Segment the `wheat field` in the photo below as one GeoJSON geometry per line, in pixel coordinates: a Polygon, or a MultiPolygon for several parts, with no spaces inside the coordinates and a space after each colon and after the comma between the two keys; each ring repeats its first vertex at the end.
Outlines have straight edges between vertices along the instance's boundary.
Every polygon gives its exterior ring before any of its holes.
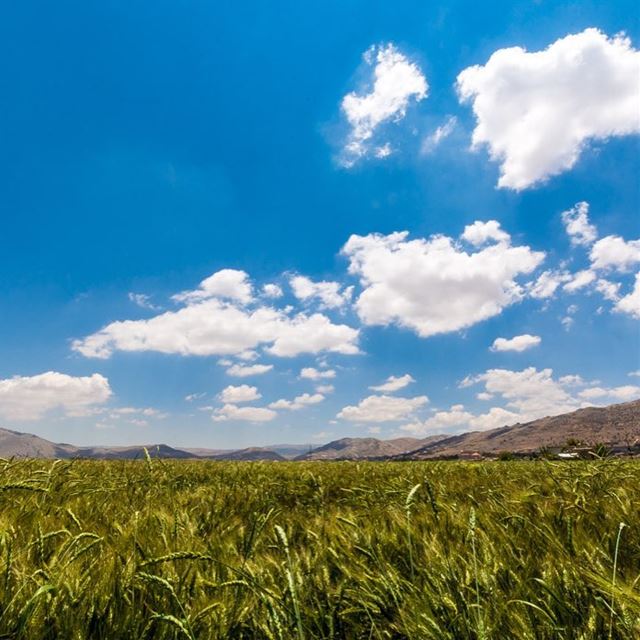
{"type": "Polygon", "coordinates": [[[148,459],[139,461],[0,461],[0,638],[51,639],[316,639],[537,639],[640,638],[640,463],[632,461],[608,460],[585,462],[240,463],[148,459]]]}

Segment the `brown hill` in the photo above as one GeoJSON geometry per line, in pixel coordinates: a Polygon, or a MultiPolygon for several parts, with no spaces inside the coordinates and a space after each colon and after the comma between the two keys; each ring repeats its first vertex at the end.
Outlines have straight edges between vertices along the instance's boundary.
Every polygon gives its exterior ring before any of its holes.
{"type": "Polygon", "coordinates": [[[215,458],[222,459],[229,455],[237,454],[242,451],[250,452],[252,449],[273,452],[285,459],[292,459],[301,454],[309,451],[313,445],[305,444],[276,444],[265,447],[254,447],[247,449],[219,449],[197,448],[184,448],[181,450],[191,453],[194,457],[207,458],[215,458]]]}
{"type": "Polygon", "coordinates": [[[640,399],[635,401],[604,407],[593,407],[581,409],[573,412],[482,432],[469,432],[449,437],[427,445],[400,457],[406,459],[424,459],[467,455],[475,453],[492,455],[505,451],[524,454],[536,452],[544,447],[560,448],[569,441],[584,443],[585,445],[606,444],[614,449],[625,450],[634,445],[640,445],[640,399]]]}
{"type": "Polygon", "coordinates": [[[153,444],[128,447],[72,447],[73,453],[72,457],[99,459],[141,459],[145,457],[145,449],[152,458],[162,458],[179,459],[194,458],[193,454],[169,446],[165,444],[153,444]]]}
{"type": "Polygon", "coordinates": [[[50,458],[68,458],[73,457],[76,448],[71,445],[53,443],[47,440],[32,434],[18,432],[6,429],[0,429],[0,457],[6,458],[17,457],[50,458]]]}
{"type": "Polygon", "coordinates": [[[62,459],[77,458],[108,459],[135,459],[144,457],[145,448],[153,458],[194,458],[193,454],[163,444],[159,444],[124,447],[78,447],[64,443],[54,443],[38,436],[0,428],[0,457],[5,458],[17,457],[40,458],[58,458],[62,459]]]}
{"type": "Polygon", "coordinates": [[[210,459],[214,460],[257,461],[262,460],[281,461],[286,460],[286,458],[279,454],[267,448],[255,447],[252,447],[207,457],[210,459]]]}
{"type": "Polygon", "coordinates": [[[387,440],[382,440],[374,438],[344,438],[330,442],[296,458],[296,460],[337,460],[360,459],[376,459],[393,457],[419,448],[447,437],[445,436],[431,436],[424,439],[406,437],[387,440]]]}
{"type": "Polygon", "coordinates": [[[141,459],[145,457],[145,448],[152,458],[188,459],[201,458],[216,460],[285,460],[286,458],[271,449],[254,447],[240,450],[213,450],[209,449],[185,450],[172,447],[165,444],[156,444],[121,447],[78,447],[68,444],[60,444],[51,442],[32,434],[18,432],[0,428],[0,457],[5,458],[17,457],[40,458],[60,458],[64,459],[77,458],[102,459],[141,459]]]}

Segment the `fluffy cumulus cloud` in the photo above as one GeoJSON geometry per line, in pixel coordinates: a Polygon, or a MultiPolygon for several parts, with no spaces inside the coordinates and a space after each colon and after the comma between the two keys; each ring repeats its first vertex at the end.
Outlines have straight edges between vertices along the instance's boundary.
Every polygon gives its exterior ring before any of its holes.
{"type": "MultiPolygon", "coordinates": [[[[589,222],[589,203],[581,202],[571,209],[563,213],[562,217],[572,244],[589,248],[589,268],[572,273],[565,271],[556,273],[553,287],[548,287],[552,294],[561,282],[564,290],[570,293],[584,291],[588,293],[597,292],[606,300],[613,302],[613,311],[629,315],[640,320],[640,294],[637,274],[635,284],[631,290],[624,291],[627,287],[626,275],[640,263],[640,240],[627,240],[616,235],[611,235],[598,239],[597,229],[589,222]]],[[[535,295],[532,288],[529,295],[535,295]]]]}
{"type": "Polygon", "coordinates": [[[329,384],[321,384],[316,386],[316,392],[324,395],[332,393],[335,391],[335,387],[333,385],[329,384]]]}
{"type": "Polygon", "coordinates": [[[485,222],[481,221],[476,221],[472,224],[465,227],[461,238],[466,241],[475,246],[481,246],[490,241],[499,242],[510,242],[510,236],[500,228],[500,223],[494,220],[485,222]]]}
{"type": "Polygon", "coordinates": [[[495,339],[491,347],[491,351],[498,352],[510,351],[521,352],[539,345],[541,342],[541,337],[528,334],[522,334],[509,339],[500,337],[495,339]]]}
{"type": "Polygon", "coordinates": [[[564,272],[559,271],[547,270],[540,274],[536,280],[531,282],[527,283],[527,290],[530,297],[537,299],[551,298],[562,284],[571,279],[570,275],[564,272]]]}
{"type": "Polygon", "coordinates": [[[282,297],[283,293],[282,289],[279,285],[272,283],[268,283],[263,285],[262,289],[263,295],[269,298],[276,299],[282,297]]]}
{"type": "Polygon", "coordinates": [[[547,416],[557,415],[591,405],[631,400],[640,396],[640,387],[633,385],[609,388],[595,387],[582,388],[588,385],[579,375],[567,375],[555,378],[551,369],[538,370],[532,366],[519,371],[500,369],[490,369],[481,374],[465,378],[459,385],[462,389],[483,383],[485,389],[476,395],[481,401],[491,401],[497,404],[484,413],[475,413],[460,405],[456,405],[447,410],[437,412],[426,420],[412,422],[400,428],[405,431],[420,435],[442,432],[457,432],[469,430],[486,430],[526,422],[547,416]]]}
{"type": "Polygon", "coordinates": [[[637,319],[640,319],[640,273],[637,273],[635,279],[634,287],[632,291],[617,301],[614,307],[615,311],[627,314],[637,319]]]}
{"type": "Polygon", "coordinates": [[[563,285],[563,289],[571,293],[582,289],[592,283],[596,280],[596,274],[591,269],[586,269],[577,272],[571,275],[569,280],[563,285]]]}
{"type": "Polygon", "coordinates": [[[87,357],[108,358],[116,351],[153,351],[170,354],[191,355],[233,355],[250,354],[259,346],[275,356],[289,357],[304,353],[319,353],[325,351],[346,354],[358,353],[358,330],[343,324],[335,324],[327,316],[320,313],[292,313],[290,309],[278,309],[268,306],[247,306],[251,301],[252,286],[244,272],[232,270],[223,270],[204,280],[196,290],[184,292],[173,297],[184,305],[179,309],[162,313],[148,319],[115,321],[89,337],[73,341],[73,349],[87,357]]]}
{"type": "Polygon", "coordinates": [[[305,367],[300,372],[300,378],[307,379],[315,381],[327,379],[331,379],[335,378],[336,374],[335,370],[329,369],[321,370],[311,367],[305,367]]]}
{"type": "Polygon", "coordinates": [[[428,402],[427,396],[419,396],[410,398],[382,395],[372,395],[360,401],[358,405],[345,407],[339,412],[337,417],[348,421],[360,423],[373,423],[390,422],[404,420],[413,415],[416,411],[425,406],[428,402]]]}
{"type": "Polygon", "coordinates": [[[262,398],[256,387],[242,384],[237,386],[230,385],[221,391],[219,395],[221,401],[226,404],[236,404],[256,400],[262,398]]]}
{"type": "Polygon", "coordinates": [[[417,436],[423,436],[429,434],[465,431],[481,431],[488,430],[511,424],[518,421],[518,414],[500,407],[493,407],[488,412],[480,414],[474,414],[465,409],[464,405],[454,405],[449,410],[439,411],[425,421],[410,423],[402,426],[401,430],[417,436]]]}
{"type": "Polygon", "coordinates": [[[415,381],[411,375],[407,374],[400,376],[389,376],[383,384],[375,386],[368,387],[372,390],[383,393],[391,393],[402,389],[415,381]]]}
{"type": "Polygon", "coordinates": [[[224,269],[215,273],[202,281],[196,290],[182,292],[171,297],[176,301],[181,302],[191,302],[208,299],[214,297],[233,300],[242,303],[249,303],[252,299],[252,287],[247,273],[243,271],[231,269],[224,269]]]}
{"type": "Polygon", "coordinates": [[[525,290],[516,280],[518,276],[531,273],[544,259],[544,253],[532,251],[528,246],[511,246],[508,234],[500,235],[498,240],[479,250],[468,252],[446,235],[408,240],[408,232],[398,232],[386,236],[377,234],[364,236],[352,235],[341,252],[350,259],[349,273],[359,276],[363,289],[355,304],[356,311],[365,325],[383,325],[396,324],[413,330],[422,337],[460,330],[497,315],[506,307],[519,301],[524,296],[525,290]]]}
{"type": "Polygon", "coordinates": [[[19,421],[38,420],[55,409],[67,416],[82,416],[91,413],[94,409],[108,400],[112,394],[108,380],[100,374],[94,374],[90,376],[76,377],[57,372],[51,371],[33,376],[17,376],[6,379],[0,379],[0,416],[5,419],[19,421]]]}
{"type": "Polygon", "coordinates": [[[296,298],[303,301],[318,299],[324,308],[339,308],[350,302],[353,290],[353,287],[348,287],[341,292],[341,283],[330,281],[325,281],[315,282],[304,276],[297,275],[290,278],[290,285],[296,298]]]}
{"type": "Polygon", "coordinates": [[[579,202],[572,208],[562,213],[562,220],[564,224],[572,245],[577,245],[590,246],[596,239],[598,234],[595,226],[590,223],[588,218],[589,206],[588,202],[579,202]]]}
{"type": "Polygon", "coordinates": [[[499,186],[519,190],[524,189],[571,168],[576,162],[589,141],[640,132],[640,118],[638,114],[640,53],[632,47],[631,41],[622,34],[610,38],[596,28],[561,38],[542,51],[529,52],[520,46],[496,50],[485,65],[477,65],[464,69],[457,78],[457,88],[461,101],[471,103],[476,119],[473,140],[473,146],[487,145],[492,159],[500,162],[499,186]]]}
{"type": "Polygon", "coordinates": [[[586,388],[578,393],[579,397],[590,401],[595,400],[619,401],[624,402],[636,399],[640,397],[640,387],[633,385],[625,385],[621,386],[608,388],[598,386],[586,388]]]}
{"type": "Polygon", "coordinates": [[[418,102],[427,97],[428,83],[422,72],[416,63],[411,61],[392,44],[387,44],[371,48],[363,55],[366,65],[373,68],[368,90],[362,93],[352,92],[343,97],[341,108],[351,129],[343,151],[342,162],[345,166],[351,166],[361,158],[372,151],[379,157],[387,157],[391,151],[389,144],[373,145],[374,133],[383,123],[400,121],[404,117],[411,102],[418,102]]]}
{"type": "Polygon", "coordinates": [[[591,249],[590,256],[593,269],[627,271],[636,264],[640,262],[640,240],[625,241],[622,237],[611,235],[598,240],[591,249]]]}
{"type": "MultiPolygon", "coordinates": [[[[640,263],[640,240],[627,240],[617,235],[611,235],[598,239],[597,228],[589,221],[589,202],[580,202],[561,215],[568,236],[573,247],[586,250],[589,263],[588,267],[571,273],[567,268],[567,263],[563,263],[560,269],[543,271],[535,281],[527,283],[527,292],[530,297],[541,299],[553,297],[559,288],[570,294],[584,293],[589,294],[598,293],[606,300],[613,303],[613,311],[640,318],[640,304],[637,280],[632,290],[628,290],[628,281],[627,274],[640,263]]],[[[562,321],[567,329],[573,324],[573,318],[565,317],[562,321]]]]}
{"type": "Polygon", "coordinates": [[[228,368],[227,367],[226,372],[229,376],[236,377],[247,377],[266,374],[273,369],[273,365],[256,364],[252,365],[243,365],[235,363],[228,368]]]}
{"type": "Polygon", "coordinates": [[[479,383],[484,383],[484,391],[496,397],[502,398],[506,403],[506,409],[517,415],[518,421],[522,422],[549,415],[554,415],[575,410],[581,406],[581,402],[570,393],[566,385],[553,377],[553,371],[549,369],[538,370],[534,367],[529,367],[521,371],[513,371],[505,369],[491,369],[477,376],[465,379],[460,386],[466,386],[479,383]]]}
{"type": "Polygon", "coordinates": [[[216,410],[212,418],[214,422],[233,421],[239,421],[256,423],[267,422],[271,421],[277,417],[277,412],[269,408],[248,406],[239,407],[233,404],[225,404],[224,406],[216,410]]]}
{"type": "Polygon", "coordinates": [[[292,400],[280,399],[268,405],[272,409],[299,410],[311,405],[321,403],[325,398],[321,393],[311,394],[305,393],[296,397],[292,400]]]}

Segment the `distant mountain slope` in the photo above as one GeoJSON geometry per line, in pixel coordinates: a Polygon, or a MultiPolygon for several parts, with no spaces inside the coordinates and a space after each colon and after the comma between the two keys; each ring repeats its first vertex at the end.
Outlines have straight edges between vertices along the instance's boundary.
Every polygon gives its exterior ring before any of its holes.
{"type": "Polygon", "coordinates": [[[186,459],[195,457],[191,453],[162,444],[153,444],[128,447],[82,447],[74,448],[74,452],[72,457],[76,457],[98,459],[139,459],[145,457],[144,448],[152,458],[159,458],[186,459]]]}
{"type": "Polygon", "coordinates": [[[0,457],[6,458],[15,457],[52,458],[66,458],[73,457],[76,448],[71,445],[53,443],[36,435],[18,432],[6,429],[0,429],[0,457]]]}
{"type": "Polygon", "coordinates": [[[333,441],[312,450],[295,458],[297,460],[335,460],[383,458],[395,456],[424,446],[442,439],[447,436],[433,436],[423,439],[406,437],[389,440],[382,440],[374,438],[345,438],[333,441]]]}
{"type": "MultiPolygon", "coordinates": [[[[252,449],[259,449],[266,451],[274,452],[285,459],[292,459],[301,454],[307,452],[313,448],[313,445],[307,444],[276,444],[265,447],[252,447],[252,449]]],[[[197,448],[184,448],[182,449],[198,457],[209,458],[222,458],[226,456],[244,450],[232,449],[219,449],[197,448]]]]}
{"type": "Polygon", "coordinates": [[[243,449],[210,456],[207,456],[208,459],[216,460],[255,461],[261,460],[282,461],[286,460],[286,458],[276,452],[267,448],[253,447],[243,449]]]}
{"type": "Polygon", "coordinates": [[[616,447],[626,447],[635,442],[640,444],[640,400],[600,408],[592,407],[556,416],[543,418],[526,423],[509,426],[483,432],[471,432],[449,437],[438,442],[428,444],[407,455],[397,456],[402,458],[421,459],[455,456],[464,453],[477,452],[483,454],[494,454],[504,451],[523,453],[535,452],[543,447],[560,447],[570,440],[580,441],[586,444],[604,443],[616,447]]]}
{"type": "Polygon", "coordinates": [[[0,428],[0,457],[5,458],[18,457],[41,458],[60,458],[64,459],[75,458],[104,459],[139,459],[144,458],[146,449],[152,458],[190,459],[202,458],[216,460],[285,460],[286,458],[271,449],[257,447],[239,450],[219,450],[205,449],[185,450],[172,447],[165,444],[154,444],[123,447],[78,447],[68,444],[60,444],[51,442],[32,434],[18,432],[0,428]]]}

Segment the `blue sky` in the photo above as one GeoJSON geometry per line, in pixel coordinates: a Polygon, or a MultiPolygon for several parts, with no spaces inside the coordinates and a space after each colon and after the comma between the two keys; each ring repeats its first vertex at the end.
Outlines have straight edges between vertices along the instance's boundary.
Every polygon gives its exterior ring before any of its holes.
{"type": "Polygon", "coordinates": [[[640,29],[635,2],[393,3],[141,3],[24,2],[2,7],[0,111],[0,256],[0,426],[80,444],[162,442],[184,446],[235,447],[283,442],[321,442],[348,435],[389,437],[488,428],[589,405],[624,401],[640,397],[640,287],[634,278],[640,263],[639,223],[640,29]]]}

